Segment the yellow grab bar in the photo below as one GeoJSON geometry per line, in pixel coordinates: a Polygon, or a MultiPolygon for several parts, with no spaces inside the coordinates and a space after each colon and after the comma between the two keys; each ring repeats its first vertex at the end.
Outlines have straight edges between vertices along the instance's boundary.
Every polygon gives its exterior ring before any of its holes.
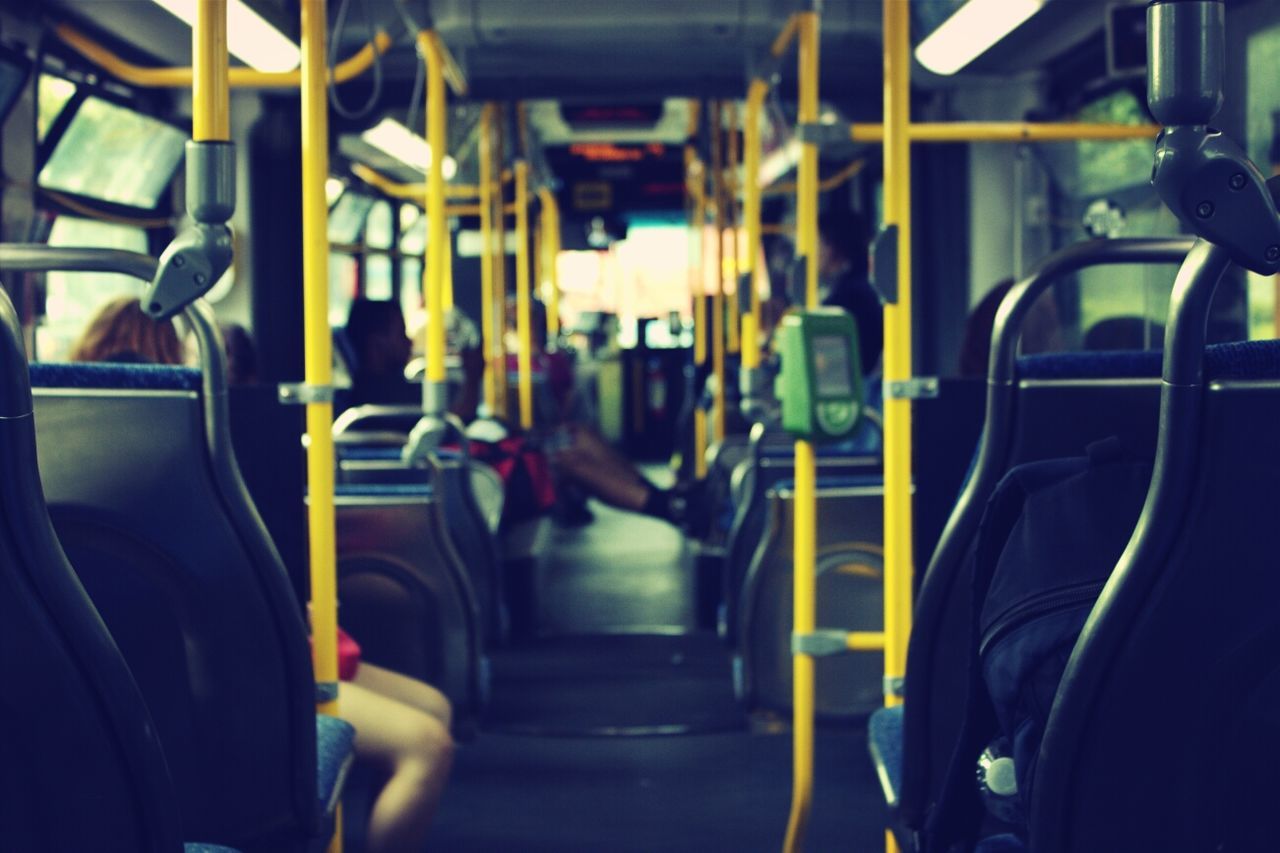
{"type": "MultiPolygon", "coordinates": [[[[910,142],[932,143],[951,142],[1044,142],[1093,140],[1104,141],[1154,138],[1161,128],[1153,125],[1126,125],[1087,123],[970,122],[941,122],[937,123],[907,123],[904,133],[910,142]]],[[[853,124],[850,129],[850,136],[854,142],[883,142],[886,137],[886,124],[853,124]]]]}
{"type": "MultiPolygon", "coordinates": [[[[178,67],[150,68],[130,63],[69,25],[60,22],[52,28],[57,37],[84,57],[115,77],[129,84],[144,88],[185,88],[193,85],[194,69],[178,67]]],[[[235,67],[228,70],[228,83],[233,88],[297,88],[303,85],[301,69],[287,72],[265,72],[243,67],[235,67]]],[[[385,54],[393,42],[385,32],[379,31],[371,43],[334,67],[333,78],[339,83],[349,81],[372,67],[376,53],[385,54]]]]}
{"type": "MultiPolygon", "coordinates": [[[[728,101],[727,108],[728,135],[726,177],[724,184],[724,203],[726,207],[726,222],[728,230],[729,249],[728,280],[733,286],[731,295],[727,295],[727,312],[726,325],[728,354],[740,353],[740,302],[737,292],[739,281],[739,253],[737,195],[738,140],[737,131],[737,105],[728,101]]],[[[731,292],[726,287],[726,295],[731,292]]]]}
{"type": "MultiPolygon", "coordinates": [[[[849,164],[827,178],[820,180],[818,184],[819,192],[824,193],[835,189],[843,184],[862,171],[866,163],[865,158],[859,158],[849,163],[849,164]]],[[[797,190],[796,183],[778,183],[765,188],[761,191],[765,195],[783,195],[793,193],[797,190]]]]}
{"type": "Polygon", "coordinates": [[[761,360],[758,332],[760,271],[757,266],[757,258],[761,250],[762,225],[761,220],[761,191],[759,173],[762,152],[761,127],[763,105],[769,89],[767,81],[756,78],[749,85],[744,118],[744,162],[743,217],[745,222],[747,249],[744,269],[750,289],[748,307],[741,319],[741,349],[742,367],[749,369],[759,368],[761,360]]]}
{"type": "MultiPolygon", "coordinates": [[[[400,183],[361,163],[352,163],[351,170],[354,175],[364,182],[390,197],[419,204],[423,203],[427,190],[427,182],[411,183],[400,183]]],[[[446,198],[474,198],[480,193],[480,187],[473,185],[446,185],[444,190],[446,198]]]]}
{"type": "MultiPolygon", "coordinates": [[[[328,317],[328,209],[325,186],[328,175],[328,137],[325,47],[326,14],[324,0],[301,3],[302,198],[305,384],[319,389],[332,386],[332,345],[328,317]]],[[[319,706],[325,713],[336,713],[337,659],[336,634],[336,541],[334,511],[334,450],[332,436],[332,402],[309,402],[306,406],[308,507],[312,634],[315,677],[319,686],[334,689],[334,699],[319,706]]]]}
{"type": "Polygon", "coordinates": [[[443,287],[445,260],[445,242],[449,239],[445,217],[444,200],[443,153],[446,149],[445,65],[439,40],[433,33],[423,32],[418,35],[419,48],[426,63],[426,88],[427,142],[433,155],[429,164],[426,186],[426,209],[428,236],[424,274],[424,301],[428,317],[424,331],[424,352],[426,360],[425,382],[443,384],[446,379],[445,354],[445,334],[446,320],[444,316],[443,287]]]}
{"type": "Polygon", "coordinates": [[[789,17],[782,30],[772,43],[770,50],[773,57],[780,58],[787,52],[798,31],[801,13],[794,13],[789,17]]]}
{"type": "Polygon", "coordinates": [[[478,143],[481,233],[483,246],[480,258],[481,270],[481,336],[486,369],[484,373],[484,399],[491,415],[498,415],[498,399],[496,390],[498,379],[493,354],[495,350],[496,321],[494,317],[495,259],[493,247],[494,235],[493,225],[494,189],[492,170],[492,129],[495,107],[489,102],[482,109],[478,143]]]}
{"type": "Polygon", "coordinates": [[[515,209],[517,244],[516,251],[516,284],[518,351],[517,357],[520,424],[526,430],[533,427],[532,336],[531,297],[529,243],[529,190],[529,165],[524,159],[515,162],[515,209]]]}
{"type": "Polygon", "coordinates": [[[549,341],[553,341],[559,336],[559,300],[560,296],[557,260],[560,252],[560,221],[558,203],[553,192],[548,188],[543,187],[538,192],[541,203],[542,223],[541,235],[542,249],[542,273],[545,292],[547,335],[549,341]]]}
{"type": "MultiPolygon", "coordinates": [[[[797,439],[795,443],[795,470],[793,566],[794,632],[801,635],[813,632],[816,625],[816,459],[812,443],[797,439]]],[[[812,654],[793,653],[793,795],[784,846],[785,853],[798,853],[802,850],[812,801],[815,710],[815,663],[812,654]]],[[[815,143],[802,144],[797,183],[797,255],[806,260],[805,306],[811,308],[818,307],[817,252],[818,151],[815,143]]],[[[799,13],[798,36],[799,122],[807,124],[818,120],[819,17],[817,11],[799,13]]]]}

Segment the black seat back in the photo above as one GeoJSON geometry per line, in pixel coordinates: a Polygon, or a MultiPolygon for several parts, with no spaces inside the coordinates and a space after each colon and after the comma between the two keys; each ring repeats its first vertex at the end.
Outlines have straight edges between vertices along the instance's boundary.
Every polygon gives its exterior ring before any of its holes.
{"type": "MultiPolygon", "coordinates": [[[[883,626],[883,486],[879,476],[833,476],[820,474],[817,480],[816,528],[817,628],[877,633],[883,626]]],[[[770,489],[766,497],[767,527],[744,579],[739,604],[740,643],[737,664],[740,675],[740,696],[748,710],[790,711],[793,702],[792,673],[794,510],[794,484],[783,480],[770,489]]],[[[858,652],[815,658],[815,711],[823,717],[862,716],[882,704],[883,655],[879,652],[858,652]]]]}
{"type": "Polygon", "coordinates": [[[319,830],[322,817],[317,795],[314,685],[304,622],[282,563],[242,485],[232,449],[226,409],[225,356],[208,308],[198,305],[187,312],[201,347],[204,371],[147,365],[34,365],[35,404],[41,471],[54,522],[73,565],[118,642],[148,702],[170,763],[187,830],[198,837],[239,847],[289,849],[319,830]]]}
{"type": "Polygon", "coordinates": [[[0,727],[7,733],[0,753],[0,836],[6,849],[47,853],[76,850],[159,853],[181,851],[178,814],[160,742],[142,697],[120,653],[64,555],[49,520],[37,467],[31,392],[16,316],[7,297],[0,291],[0,465],[5,473],[0,479],[0,679],[6,699],[0,703],[0,727]]]}
{"type": "Polygon", "coordinates": [[[908,827],[919,831],[941,788],[961,724],[954,698],[966,695],[967,638],[969,630],[969,555],[986,502],[1002,476],[1014,465],[1039,459],[1079,454],[1089,442],[1118,435],[1135,453],[1155,447],[1158,355],[1154,353],[1098,353],[1029,357],[1019,365],[1016,356],[1022,321],[1040,294],[1058,280],[1081,269],[1097,265],[1179,263],[1191,243],[1182,239],[1126,239],[1084,242],[1055,253],[1004,298],[996,321],[991,348],[985,421],[977,459],[933,553],[916,600],[906,676],[900,817],[908,827]]]}
{"type": "Polygon", "coordinates": [[[1270,810],[1280,793],[1280,574],[1276,570],[1275,484],[1280,476],[1280,448],[1275,437],[1280,418],[1280,342],[1268,341],[1204,348],[1207,304],[1228,262],[1226,251],[1200,242],[1189,255],[1171,304],[1163,370],[1160,441],[1153,478],[1139,523],[1076,644],[1054,702],[1037,765],[1030,818],[1033,849],[1053,853],[1101,849],[1258,850],[1274,848],[1275,832],[1270,810]]]}

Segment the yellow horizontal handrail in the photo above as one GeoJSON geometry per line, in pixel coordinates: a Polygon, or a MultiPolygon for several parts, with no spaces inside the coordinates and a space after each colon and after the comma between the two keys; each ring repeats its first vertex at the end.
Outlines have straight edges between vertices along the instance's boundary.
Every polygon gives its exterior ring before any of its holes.
{"type": "MultiPolygon", "coordinates": [[[[398,199],[421,203],[425,194],[426,182],[406,183],[397,182],[361,163],[353,163],[351,167],[353,174],[361,180],[388,196],[398,199]]],[[[479,193],[479,187],[475,185],[445,185],[445,196],[449,198],[476,198],[479,193]]]]}
{"type": "Polygon", "coordinates": [[[793,13],[788,19],[783,29],[772,43],[770,50],[772,56],[779,59],[786,53],[797,34],[800,18],[798,13],[793,13]]]}
{"type": "Polygon", "coordinates": [[[883,631],[854,631],[848,633],[846,637],[846,648],[851,651],[883,651],[885,647],[885,636],[883,631]]]}
{"type": "MultiPolygon", "coordinates": [[[[907,131],[912,142],[1005,142],[1098,141],[1154,138],[1161,128],[1153,125],[1127,125],[1084,123],[973,122],[910,123],[907,131]]],[[[883,142],[885,127],[881,124],[856,124],[851,126],[850,135],[854,142],[883,142]]]]}
{"type": "MultiPolygon", "coordinates": [[[[192,85],[193,73],[190,67],[149,68],[128,62],[67,24],[59,23],[53,27],[54,33],[65,43],[87,59],[122,81],[142,88],[188,88],[192,85]]],[[[298,88],[301,84],[301,69],[285,72],[264,72],[242,67],[229,68],[229,85],[234,88],[298,88]]],[[[339,83],[347,81],[361,74],[372,66],[376,53],[385,54],[392,44],[391,37],[380,30],[373,40],[347,59],[334,66],[332,76],[339,83]]]]}
{"type": "MultiPolygon", "coordinates": [[[[866,166],[866,159],[860,158],[853,161],[843,168],[827,178],[819,181],[818,186],[819,192],[828,192],[842,185],[860,172],[866,166]]],[[[763,189],[761,194],[768,195],[774,195],[791,194],[796,192],[796,183],[781,183],[772,185],[763,189]]]]}

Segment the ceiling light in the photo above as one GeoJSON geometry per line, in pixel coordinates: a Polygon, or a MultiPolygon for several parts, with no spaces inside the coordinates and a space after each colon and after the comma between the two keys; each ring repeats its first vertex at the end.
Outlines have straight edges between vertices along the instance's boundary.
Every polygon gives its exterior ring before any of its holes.
{"type": "Polygon", "coordinates": [[[1031,17],[1044,6],[1046,0],[969,0],[932,32],[916,49],[915,56],[922,66],[935,74],[948,75],[956,73],[981,55],[1031,17]]]}
{"type": "MultiPolygon", "coordinates": [[[[283,72],[297,69],[301,60],[300,48],[278,30],[245,4],[244,0],[227,0],[227,30],[228,50],[235,57],[256,70],[267,72],[283,72]]],[[[198,0],[153,0],[159,5],[191,27],[195,27],[198,0]]]]}
{"type": "MultiPolygon", "coordinates": [[[[431,164],[431,148],[424,138],[414,133],[399,122],[385,117],[381,122],[361,135],[363,141],[405,164],[426,174],[431,164]]],[[[441,168],[445,180],[451,180],[457,173],[457,162],[447,154],[442,161],[441,168]]]]}

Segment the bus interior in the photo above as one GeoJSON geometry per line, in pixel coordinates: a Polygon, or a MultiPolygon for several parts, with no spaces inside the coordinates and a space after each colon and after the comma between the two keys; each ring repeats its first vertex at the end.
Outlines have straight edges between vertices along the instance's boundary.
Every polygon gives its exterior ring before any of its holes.
{"type": "Polygon", "coordinates": [[[1259,851],[1277,847],[1267,810],[1280,792],[1280,590],[1269,545],[1280,450],[1265,409],[1280,419],[1280,3],[1243,0],[0,0],[0,660],[0,721],[10,733],[0,767],[0,847],[17,851],[422,851],[565,853],[680,851],[1259,851]],[[342,715],[357,664],[424,682],[444,697],[448,780],[412,842],[379,840],[383,795],[399,768],[370,759],[371,729],[342,715]],[[127,310],[177,334],[163,353],[135,335],[94,350],[107,311],[127,310]]]}

